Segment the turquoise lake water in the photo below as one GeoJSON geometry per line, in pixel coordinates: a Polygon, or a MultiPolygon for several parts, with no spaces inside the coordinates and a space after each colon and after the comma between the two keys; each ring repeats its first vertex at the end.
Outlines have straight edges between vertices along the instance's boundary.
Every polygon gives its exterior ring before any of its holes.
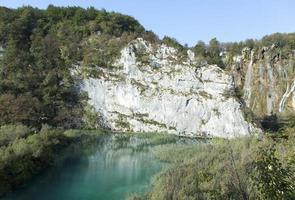
{"type": "Polygon", "coordinates": [[[135,150],[129,147],[121,148],[115,148],[105,144],[101,144],[98,148],[87,155],[76,158],[67,159],[61,164],[48,170],[32,180],[29,184],[2,199],[5,200],[123,200],[135,194],[143,194],[150,188],[153,176],[162,170],[165,165],[158,160],[154,158],[149,149],[145,148],[141,150],[135,150]]]}

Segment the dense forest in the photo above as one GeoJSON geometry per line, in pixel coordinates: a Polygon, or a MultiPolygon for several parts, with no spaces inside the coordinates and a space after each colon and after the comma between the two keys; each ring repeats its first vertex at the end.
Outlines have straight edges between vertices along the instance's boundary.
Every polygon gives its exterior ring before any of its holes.
{"type": "Polygon", "coordinates": [[[67,134],[63,129],[74,128],[90,128],[83,118],[92,117],[87,104],[87,95],[80,93],[77,87],[77,77],[72,76],[71,69],[82,61],[85,65],[96,64],[103,65],[107,64],[104,58],[115,56],[123,45],[140,35],[147,38],[151,35],[156,38],[151,32],[147,32],[136,20],[131,17],[113,12],[109,13],[104,10],[97,10],[93,8],[84,9],[77,7],[69,7],[67,8],[50,6],[45,10],[29,7],[24,7],[16,9],[0,8],[0,146],[0,196],[21,185],[33,176],[54,163],[61,151],[71,145],[89,138],[89,134],[82,138],[78,135],[67,134]],[[110,46],[111,51],[103,51],[101,55],[93,55],[102,51],[93,51],[87,42],[92,35],[96,36],[96,44],[104,48],[110,46]],[[101,59],[91,60],[96,56],[101,59]]]}
{"type": "MultiPolygon", "coordinates": [[[[134,19],[128,16],[115,13],[109,13],[104,10],[98,11],[93,8],[85,9],[76,7],[64,8],[49,6],[47,10],[41,10],[30,7],[24,7],[15,10],[6,8],[0,8],[0,45],[5,51],[1,57],[0,68],[0,124],[17,123],[22,123],[31,126],[38,127],[42,124],[48,124],[54,126],[69,128],[70,127],[82,127],[81,115],[83,115],[83,101],[86,98],[76,90],[74,77],[71,74],[71,68],[80,61],[85,61],[93,58],[91,49],[84,46],[91,34],[101,34],[100,41],[101,46],[110,45],[124,45],[122,44],[115,44],[114,40],[119,37],[131,38],[129,40],[145,33],[144,28],[134,19]]],[[[102,52],[113,57],[112,52],[102,52]]],[[[104,58],[105,54],[100,56],[104,58]]],[[[96,62],[92,60],[88,62],[96,62]]]]}
{"type": "MultiPolygon", "coordinates": [[[[201,63],[216,64],[222,68],[226,68],[227,64],[222,57],[222,52],[227,52],[230,57],[240,53],[244,47],[254,48],[275,45],[280,49],[284,56],[288,56],[295,47],[295,34],[275,34],[266,36],[260,40],[247,40],[242,42],[228,43],[220,43],[215,37],[207,44],[200,41],[193,47],[180,44],[176,39],[166,36],[161,40],[152,32],[147,30],[136,20],[129,16],[103,10],[97,10],[92,7],[85,9],[78,7],[56,7],[51,5],[45,10],[29,7],[14,9],[0,7],[0,196],[22,184],[38,172],[51,165],[61,150],[70,144],[77,143],[81,138],[86,136],[79,132],[64,130],[72,128],[79,129],[94,127],[84,119],[93,117],[87,104],[87,95],[79,92],[78,83],[78,77],[73,76],[72,69],[78,65],[83,65],[90,75],[96,66],[105,67],[112,67],[114,60],[119,56],[121,48],[137,37],[141,37],[152,43],[163,43],[177,49],[179,53],[185,55],[188,49],[192,50],[196,55],[201,63]]],[[[224,141],[218,141],[207,147],[188,149],[177,149],[173,147],[173,157],[169,151],[161,151],[158,156],[163,160],[174,162],[175,167],[166,172],[156,181],[154,189],[146,198],[155,199],[161,195],[163,199],[274,199],[294,199],[294,157],[294,123],[290,123],[278,133],[234,142],[230,145],[224,141]]]]}
{"type": "MultiPolygon", "coordinates": [[[[119,54],[122,47],[135,38],[141,37],[153,43],[160,42],[176,48],[181,53],[185,54],[189,47],[181,45],[177,40],[166,36],[161,41],[152,31],[146,31],[141,24],[132,17],[113,12],[109,13],[104,10],[97,10],[93,8],[84,9],[77,7],[56,7],[51,5],[45,10],[29,7],[24,7],[16,9],[0,8],[0,44],[1,48],[0,77],[0,125],[15,123],[22,123],[26,125],[40,128],[42,124],[48,124],[53,126],[69,128],[80,128],[84,126],[82,118],[85,112],[87,95],[78,93],[75,77],[71,75],[71,69],[77,65],[87,66],[88,74],[92,73],[91,69],[96,66],[105,67],[110,67],[119,54]]],[[[240,53],[244,47],[255,48],[275,44],[283,49],[286,54],[291,52],[295,45],[295,34],[274,34],[258,40],[248,40],[244,42],[228,43],[221,43],[215,38],[210,41],[208,45],[201,41],[191,48],[202,63],[216,64],[224,69],[226,65],[222,59],[221,52],[226,51],[232,56],[240,53]]]]}

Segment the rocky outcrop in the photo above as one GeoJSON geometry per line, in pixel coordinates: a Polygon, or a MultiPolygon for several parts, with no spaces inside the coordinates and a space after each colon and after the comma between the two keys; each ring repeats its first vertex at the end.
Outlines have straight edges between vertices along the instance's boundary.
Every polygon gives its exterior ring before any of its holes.
{"type": "Polygon", "coordinates": [[[186,59],[180,58],[176,49],[167,46],[162,44],[152,45],[141,39],[137,39],[124,48],[121,52],[121,56],[115,63],[116,69],[109,69],[97,67],[99,77],[85,78],[81,87],[82,90],[87,92],[89,97],[89,102],[101,116],[104,125],[113,130],[143,132],[166,132],[186,136],[207,136],[230,137],[245,135],[249,134],[254,130],[251,124],[245,121],[240,103],[232,95],[234,91],[234,82],[232,76],[228,74],[218,67],[214,65],[208,65],[196,68],[194,54],[188,50],[186,59]]]}
{"type": "Polygon", "coordinates": [[[275,115],[287,115],[295,111],[295,85],[294,62],[294,56],[290,54],[286,55],[283,54],[281,49],[276,47],[274,44],[270,47],[264,47],[260,49],[253,49],[245,48],[241,55],[237,56],[233,59],[234,63],[232,66],[232,71],[234,76],[235,84],[243,93],[243,98],[247,106],[259,117],[275,115]]]}

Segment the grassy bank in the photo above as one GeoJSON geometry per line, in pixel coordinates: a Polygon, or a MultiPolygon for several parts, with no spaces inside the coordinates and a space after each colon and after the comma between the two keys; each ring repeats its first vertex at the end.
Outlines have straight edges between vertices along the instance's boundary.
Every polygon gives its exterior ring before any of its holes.
{"type": "Polygon", "coordinates": [[[161,160],[170,163],[170,167],[155,177],[152,189],[145,197],[135,197],[132,199],[167,200],[189,200],[196,199],[205,200],[209,199],[228,200],[250,200],[254,199],[269,200],[290,200],[295,199],[294,189],[295,175],[295,128],[287,128],[282,131],[257,137],[252,136],[230,140],[222,139],[205,140],[201,142],[190,139],[189,141],[173,135],[149,133],[111,133],[106,131],[70,130],[51,129],[44,126],[39,132],[22,125],[14,126],[9,125],[0,127],[0,194],[2,195],[17,188],[26,183],[34,176],[63,159],[68,152],[73,156],[82,156],[88,152],[83,152],[83,146],[93,144],[93,150],[97,149],[97,145],[94,141],[100,141],[101,136],[107,135],[112,138],[111,142],[114,148],[132,148],[136,151],[153,145],[151,152],[161,160]]]}
{"type": "Polygon", "coordinates": [[[155,155],[160,159],[171,163],[171,167],[157,176],[154,182],[152,191],[143,198],[136,197],[133,199],[172,200],[207,200],[211,199],[226,200],[230,199],[235,200],[254,200],[258,199],[269,200],[290,200],[295,199],[294,185],[295,175],[295,145],[294,129],[288,129],[274,134],[268,134],[260,138],[254,137],[239,138],[231,140],[226,140],[220,139],[216,140],[212,140],[212,143],[193,145],[167,145],[159,148],[155,151],[155,155]]]}

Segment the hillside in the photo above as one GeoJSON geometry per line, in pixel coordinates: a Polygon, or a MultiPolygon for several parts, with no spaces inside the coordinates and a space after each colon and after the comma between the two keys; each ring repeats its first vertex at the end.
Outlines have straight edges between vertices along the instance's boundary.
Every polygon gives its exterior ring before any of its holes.
{"type": "Polygon", "coordinates": [[[101,45],[111,46],[110,51],[103,52],[103,57],[112,57],[117,53],[116,49],[127,43],[132,38],[145,34],[144,28],[134,19],[128,16],[116,13],[109,13],[103,10],[99,11],[92,8],[86,10],[81,8],[75,7],[63,8],[50,6],[45,10],[41,10],[30,7],[24,7],[17,9],[0,8],[0,44],[1,48],[0,77],[0,124],[15,123],[22,123],[31,126],[39,126],[46,123],[53,126],[70,127],[83,127],[82,116],[84,111],[83,99],[86,99],[77,90],[75,77],[71,76],[71,70],[73,66],[84,59],[93,58],[91,50],[87,45],[87,41],[92,34],[101,34],[101,45]]]}
{"type": "MultiPolygon", "coordinates": [[[[91,77],[98,78],[101,71],[111,71],[114,79],[123,75],[119,65],[125,65],[125,70],[132,65],[140,65],[138,73],[148,69],[147,73],[162,76],[171,72],[175,75],[162,82],[158,80],[149,80],[156,84],[160,84],[166,92],[171,93],[176,91],[175,95],[185,98],[182,102],[193,99],[195,91],[188,92],[189,87],[201,87],[196,85],[184,85],[176,90],[177,84],[177,73],[180,79],[195,79],[187,76],[193,76],[195,70],[201,67],[205,70],[207,64],[216,64],[226,71],[228,83],[233,88],[222,91],[228,95],[241,97],[239,101],[246,103],[239,105],[243,111],[247,106],[246,120],[250,121],[254,118],[262,119],[269,116],[290,116],[293,111],[292,97],[294,88],[292,83],[293,71],[293,34],[276,34],[266,37],[259,41],[252,40],[236,43],[221,44],[215,39],[211,39],[209,46],[199,41],[194,48],[184,47],[173,38],[165,37],[160,41],[154,33],[145,30],[136,20],[131,17],[117,13],[110,13],[92,8],[84,9],[76,7],[63,8],[51,6],[44,10],[27,7],[16,9],[0,8],[0,15],[1,21],[0,28],[1,64],[0,83],[0,124],[21,123],[31,126],[39,127],[43,124],[68,128],[91,126],[100,126],[117,129],[107,124],[100,124],[105,119],[88,119],[95,116],[87,102],[87,96],[93,94],[81,93],[77,89],[80,79],[91,77]],[[128,58],[122,54],[128,43],[140,37],[148,42],[150,46],[148,50],[144,49],[136,49],[136,58],[128,58]],[[79,66],[83,69],[82,76],[73,76],[72,72],[79,66]],[[124,59],[139,59],[135,61],[130,60],[117,62],[120,57],[124,59]],[[234,86],[229,80],[233,76],[234,86]],[[189,65],[186,71],[181,68],[189,65]],[[93,120],[99,122],[94,124],[93,120]]],[[[176,124],[186,121],[186,117],[173,120],[168,115],[177,116],[172,112],[166,116],[165,111],[158,110],[164,114],[161,120],[157,120],[153,117],[145,119],[145,122],[154,122],[153,126],[168,127],[164,129],[154,128],[135,128],[134,131],[164,131],[175,129],[176,124]]],[[[187,116],[188,120],[195,114],[200,121],[196,121],[196,128],[187,128],[192,125],[184,125],[176,132],[194,134],[208,134],[199,126],[212,118],[206,114],[198,115],[202,110],[193,111],[188,107],[191,113],[187,116]]],[[[140,76],[129,80],[136,81],[137,87],[146,87],[151,88],[152,84],[140,79],[140,76]]],[[[216,110],[226,117],[225,110],[203,106],[205,110],[216,110]]],[[[209,91],[199,91],[198,98],[204,98],[209,91]]],[[[128,126],[123,118],[122,125],[128,126]]],[[[150,112],[138,113],[144,116],[150,112]]],[[[120,112],[114,108],[111,112],[120,112]]],[[[157,87],[151,90],[162,90],[157,87]]],[[[156,104],[162,104],[160,99],[156,104]]],[[[124,127],[120,130],[129,130],[124,127]]],[[[216,134],[222,135],[223,131],[216,134]]],[[[240,123],[232,121],[236,125],[240,123]]]]}
{"type": "MultiPolygon", "coordinates": [[[[75,165],[74,159],[83,160],[84,172],[76,171],[76,177],[86,180],[82,174],[87,174],[90,165],[98,167],[97,160],[101,161],[103,168],[94,168],[88,175],[94,179],[93,174],[99,174],[96,169],[106,169],[102,158],[109,157],[108,167],[118,161],[119,174],[126,175],[124,166],[132,167],[128,169],[131,175],[138,161],[131,157],[149,148],[151,152],[144,155],[170,166],[156,177],[150,192],[135,199],[237,199],[290,200],[294,199],[295,150],[294,141],[295,80],[294,67],[295,33],[286,34],[276,33],[257,40],[250,39],[242,42],[220,43],[215,37],[207,44],[201,41],[192,47],[182,45],[175,39],[165,36],[162,40],[151,31],[147,31],[137,20],[130,16],[93,8],[67,7],[56,7],[51,5],[45,10],[29,7],[14,9],[0,7],[0,197],[21,187],[38,174],[58,163],[66,162],[75,165]],[[129,153],[122,158],[108,154],[108,149],[125,151],[127,146],[129,153]],[[105,154],[99,154],[98,148],[103,149],[105,154]],[[66,158],[64,151],[70,154],[66,158]],[[94,147],[87,150],[85,146],[94,147]],[[91,156],[94,150],[96,157],[91,156]]],[[[76,185],[79,190],[80,179],[76,179],[76,185]]],[[[141,166],[149,167],[141,159],[141,166]]],[[[142,169],[145,178],[150,178],[142,169]]],[[[95,189],[87,194],[95,194],[95,189]]],[[[102,180],[100,184],[108,181],[102,180]]],[[[67,191],[68,185],[64,184],[67,191]]]]}

